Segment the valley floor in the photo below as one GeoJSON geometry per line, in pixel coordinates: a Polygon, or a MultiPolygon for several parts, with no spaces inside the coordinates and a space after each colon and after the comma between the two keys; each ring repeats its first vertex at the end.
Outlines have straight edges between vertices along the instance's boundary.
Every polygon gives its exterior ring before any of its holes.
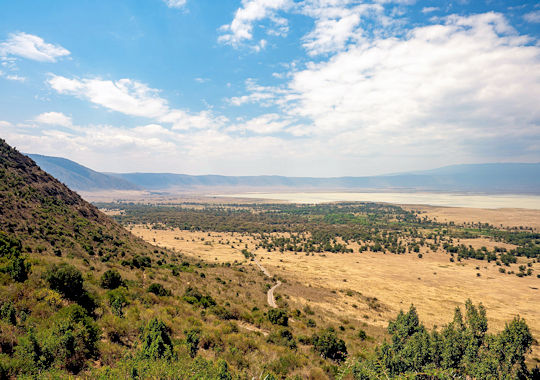
{"type": "MultiPolygon", "coordinates": [[[[243,257],[241,250],[246,246],[274,276],[285,281],[275,294],[281,294],[293,308],[301,308],[308,304],[335,324],[355,320],[382,330],[401,308],[405,310],[413,303],[417,308],[420,316],[428,327],[441,326],[451,320],[455,307],[464,305],[465,300],[469,298],[476,303],[482,302],[486,306],[492,332],[499,331],[517,314],[526,319],[534,337],[540,337],[540,280],[534,276],[520,278],[513,275],[500,273],[495,263],[473,259],[452,263],[446,253],[425,251],[421,259],[415,254],[398,255],[378,252],[348,253],[315,253],[308,255],[302,252],[268,252],[263,249],[255,249],[256,241],[249,236],[236,233],[194,232],[176,229],[156,230],[144,225],[138,225],[130,228],[134,234],[153,244],[172,249],[186,255],[212,262],[224,263],[243,262],[243,265],[255,266],[254,262],[243,257]]],[[[477,239],[462,243],[489,246],[494,244],[484,239],[477,239]]],[[[533,357],[540,357],[540,349],[537,344],[533,349],[533,357]]],[[[540,273],[540,263],[534,263],[534,273],[540,273]]]]}

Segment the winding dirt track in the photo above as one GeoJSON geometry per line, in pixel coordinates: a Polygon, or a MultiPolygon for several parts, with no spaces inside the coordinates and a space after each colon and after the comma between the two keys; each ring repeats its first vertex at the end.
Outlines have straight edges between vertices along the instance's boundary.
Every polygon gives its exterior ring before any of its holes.
{"type": "MultiPolygon", "coordinates": [[[[277,305],[275,301],[274,294],[274,290],[280,286],[282,284],[281,281],[277,280],[276,284],[268,290],[267,295],[267,301],[270,307],[275,308],[277,308],[277,305]]],[[[273,277],[261,263],[255,258],[254,261],[255,263],[267,277],[273,279],[273,277]]]]}

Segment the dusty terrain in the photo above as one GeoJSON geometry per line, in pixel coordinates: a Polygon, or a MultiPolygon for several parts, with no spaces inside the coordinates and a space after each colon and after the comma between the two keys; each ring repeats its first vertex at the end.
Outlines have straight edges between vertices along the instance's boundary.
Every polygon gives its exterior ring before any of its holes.
{"type": "MultiPolygon", "coordinates": [[[[146,226],[134,226],[131,232],[154,244],[175,249],[187,255],[213,262],[242,262],[246,265],[256,265],[242,255],[241,250],[247,246],[274,276],[284,280],[283,286],[275,290],[277,294],[282,293],[295,308],[308,304],[332,319],[339,321],[354,319],[361,320],[372,326],[385,327],[389,319],[394,318],[399,309],[407,309],[411,303],[417,307],[420,317],[429,327],[441,326],[451,320],[455,306],[462,306],[468,297],[476,303],[481,302],[486,306],[492,332],[504,328],[504,323],[519,315],[527,320],[534,336],[540,337],[540,280],[534,276],[519,278],[514,275],[500,273],[495,263],[475,260],[451,263],[447,254],[424,252],[423,258],[418,258],[416,254],[395,255],[369,252],[348,254],[318,254],[266,252],[262,249],[255,250],[255,242],[247,235],[224,233],[209,233],[174,230],[153,230],[146,226]],[[319,297],[316,292],[321,292],[325,296],[319,297]]],[[[540,263],[534,263],[534,274],[540,273],[540,263]]],[[[539,346],[534,346],[535,356],[540,356],[539,346]]],[[[479,245],[489,245],[489,241],[476,241],[479,245]]],[[[510,266],[516,273],[519,262],[510,266]]]]}
{"type": "Polygon", "coordinates": [[[420,205],[402,205],[403,208],[409,210],[417,210],[421,212],[421,216],[426,216],[430,219],[440,222],[448,222],[452,221],[458,224],[473,222],[474,223],[488,223],[496,227],[517,227],[524,226],[531,227],[538,231],[540,230],[540,210],[524,209],[485,209],[473,208],[451,207],[440,207],[420,205]]]}

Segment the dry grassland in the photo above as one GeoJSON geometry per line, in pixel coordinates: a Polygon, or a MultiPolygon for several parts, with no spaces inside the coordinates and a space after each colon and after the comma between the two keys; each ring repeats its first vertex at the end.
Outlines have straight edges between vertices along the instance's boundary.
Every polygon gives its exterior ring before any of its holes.
{"type": "Polygon", "coordinates": [[[538,231],[540,230],[540,210],[522,209],[485,209],[452,207],[441,207],[418,205],[403,205],[402,207],[407,210],[416,210],[421,212],[420,216],[426,216],[430,219],[440,222],[448,222],[452,221],[458,224],[462,224],[466,222],[483,223],[488,223],[497,227],[503,226],[506,227],[517,227],[524,226],[531,227],[538,231]]]}
{"type": "MultiPolygon", "coordinates": [[[[475,303],[482,302],[487,308],[491,331],[497,331],[503,328],[505,323],[518,314],[526,319],[535,337],[540,337],[540,280],[534,276],[519,278],[513,275],[499,273],[499,267],[486,261],[468,260],[458,263],[451,263],[447,254],[422,251],[424,256],[421,260],[416,254],[399,255],[365,252],[361,254],[318,254],[266,252],[262,249],[254,250],[255,242],[247,235],[224,233],[209,233],[174,230],[152,230],[145,226],[134,226],[131,232],[151,243],[179,251],[186,255],[212,262],[242,262],[246,265],[255,265],[242,256],[241,250],[247,245],[270,272],[286,282],[275,292],[283,295],[291,307],[298,308],[308,304],[331,321],[342,323],[349,320],[358,320],[382,330],[400,309],[407,309],[411,303],[417,307],[420,317],[429,327],[440,326],[450,321],[456,306],[463,306],[466,299],[471,298],[475,303]]],[[[462,240],[464,244],[492,246],[492,242],[482,239],[462,240]]],[[[534,263],[534,274],[540,273],[540,263],[534,263]]],[[[535,345],[533,354],[540,357],[540,349],[535,345]]],[[[511,267],[516,272],[519,262],[511,267]]]]}

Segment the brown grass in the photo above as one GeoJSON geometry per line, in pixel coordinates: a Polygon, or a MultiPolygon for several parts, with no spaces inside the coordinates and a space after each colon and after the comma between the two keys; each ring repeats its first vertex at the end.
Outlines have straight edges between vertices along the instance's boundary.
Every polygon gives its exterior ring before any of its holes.
{"type": "MultiPolygon", "coordinates": [[[[506,322],[518,315],[526,319],[535,337],[540,337],[540,280],[534,276],[522,278],[512,275],[499,273],[499,267],[486,261],[468,260],[461,263],[450,263],[448,254],[423,251],[422,260],[415,254],[398,255],[366,252],[361,254],[316,254],[267,252],[261,249],[254,251],[263,265],[274,275],[286,281],[277,291],[291,308],[301,308],[308,304],[329,322],[340,323],[344,320],[363,321],[380,332],[400,309],[407,309],[411,303],[416,306],[422,320],[430,327],[441,326],[451,320],[455,307],[464,305],[465,300],[471,298],[475,303],[482,302],[487,308],[491,331],[500,331],[506,322]]],[[[151,230],[144,226],[136,226],[131,230],[134,234],[152,243],[177,250],[186,255],[196,257],[211,262],[242,262],[246,265],[254,267],[253,263],[245,259],[240,251],[247,245],[253,252],[254,242],[250,237],[239,234],[193,232],[177,230],[151,230]]],[[[483,238],[463,242],[469,244],[490,246],[495,244],[483,238]]],[[[534,263],[534,274],[540,273],[540,263],[534,263]]],[[[518,264],[512,264],[511,270],[517,271],[518,264]]],[[[538,345],[535,350],[538,357],[538,345]]]]}

